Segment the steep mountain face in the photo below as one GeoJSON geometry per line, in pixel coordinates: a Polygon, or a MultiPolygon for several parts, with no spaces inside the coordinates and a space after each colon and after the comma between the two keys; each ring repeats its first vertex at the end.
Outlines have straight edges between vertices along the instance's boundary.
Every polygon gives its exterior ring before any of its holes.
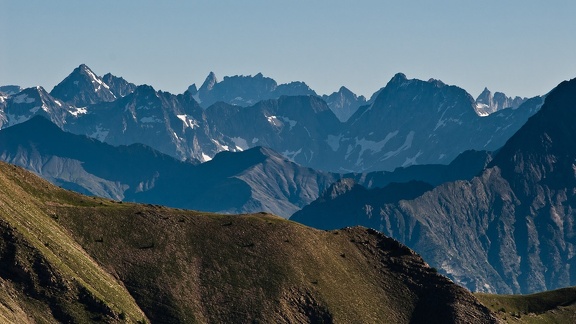
{"type": "Polygon", "coordinates": [[[341,122],[345,122],[357,111],[359,107],[366,104],[366,98],[363,96],[358,96],[346,88],[345,87],[341,87],[338,92],[335,92],[330,95],[326,95],[322,96],[322,97],[337,117],[341,122]]]}
{"type": "Polygon", "coordinates": [[[18,168],[0,163],[0,174],[0,278],[3,288],[0,292],[0,317],[8,323],[41,322],[85,322],[97,320],[108,322],[228,322],[309,323],[329,322],[460,323],[497,323],[495,316],[470,293],[434,271],[414,252],[396,241],[366,228],[351,228],[332,232],[318,231],[268,215],[224,216],[125,203],[121,204],[98,198],[90,198],[59,189],[18,168]]]}
{"type": "Polygon", "coordinates": [[[220,83],[212,71],[207,77],[201,87],[195,92],[196,86],[192,84],[188,89],[203,108],[207,108],[217,102],[224,102],[228,104],[242,106],[251,106],[263,100],[276,99],[284,95],[294,96],[311,95],[317,94],[312,90],[303,82],[295,82],[278,85],[276,81],[259,73],[254,76],[225,76],[220,83]]]}
{"type": "Polygon", "coordinates": [[[67,119],[71,117],[79,111],[75,108],[51,96],[41,87],[25,89],[18,93],[4,99],[4,103],[2,111],[0,111],[0,128],[8,127],[25,121],[37,115],[46,117],[59,126],[63,127],[67,119]]]}
{"type": "Polygon", "coordinates": [[[315,96],[283,96],[276,100],[264,100],[253,106],[243,108],[224,105],[214,105],[206,110],[210,127],[225,134],[235,142],[237,146],[243,149],[257,145],[269,147],[301,165],[313,166],[323,170],[329,169],[327,163],[333,163],[325,159],[333,156],[333,152],[323,139],[338,131],[341,124],[323,100],[315,96]]]}
{"type": "Polygon", "coordinates": [[[54,87],[50,94],[52,96],[76,107],[84,107],[88,105],[103,102],[108,102],[116,100],[117,98],[111,90],[109,85],[107,84],[89,68],[83,64],[78,67],[60,83],[54,87]]]}
{"type": "Polygon", "coordinates": [[[115,147],[87,137],[64,132],[44,118],[36,117],[24,123],[0,131],[0,159],[26,168],[60,186],[83,193],[119,200],[159,204],[182,208],[233,213],[255,212],[264,211],[287,217],[314,200],[340,176],[333,174],[318,172],[288,161],[282,156],[268,149],[256,148],[240,153],[223,152],[209,162],[199,165],[179,161],[139,144],[115,147]]]}
{"type": "Polygon", "coordinates": [[[503,109],[508,108],[516,109],[523,103],[528,99],[526,98],[521,98],[517,96],[515,98],[507,97],[504,93],[498,92],[493,94],[486,87],[476,100],[476,106],[475,104],[476,113],[480,116],[487,116],[495,112],[503,109]]]}
{"type": "Polygon", "coordinates": [[[474,112],[474,101],[470,95],[458,87],[446,85],[437,80],[424,81],[407,79],[404,74],[397,74],[379,94],[371,105],[363,106],[348,120],[340,134],[327,138],[337,156],[345,158],[338,164],[342,170],[392,170],[399,166],[407,166],[415,164],[447,164],[462,152],[470,149],[481,150],[494,150],[502,146],[509,137],[524,124],[528,117],[538,110],[541,103],[540,98],[536,98],[517,109],[506,109],[497,114],[482,118],[474,112]]]}
{"type": "Polygon", "coordinates": [[[340,177],[336,174],[326,173],[303,167],[288,160],[283,156],[267,148],[258,147],[238,153],[224,152],[220,153],[212,160],[197,167],[196,176],[188,178],[185,183],[193,181],[200,184],[195,195],[188,194],[179,205],[189,208],[230,213],[242,213],[258,211],[270,212],[283,217],[287,218],[299,209],[313,201],[326,189],[340,177]]]}
{"type": "Polygon", "coordinates": [[[525,124],[502,148],[483,172],[472,180],[446,183],[414,199],[390,204],[382,197],[370,200],[359,200],[353,196],[347,201],[349,205],[355,204],[354,212],[357,221],[353,223],[372,227],[400,240],[420,253],[432,264],[458,282],[472,290],[505,293],[524,293],[574,285],[576,281],[574,258],[575,231],[573,219],[576,201],[576,176],[574,169],[576,158],[576,110],[576,79],[561,84],[548,95],[542,109],[525,124]]]}
{"type": "Polygon", "coordinates": [[[136,89],[136,85],[127,81],[121,77],[114,76],[109,72],[102,77],[102,81],[109,86],[110,91],[117,97],[115,98],[120,98],[125,96],[131,93],[136,89]]]}
{"type": "Polygon", "coordinates": [[[192,158],[200,160],[204,160],[202,153],[207,152],[212,156],[223,149],[212,141],[218,136],[211,136],[210,130],[203,127],[205,123],[205,114],[189,93],[177,96],[165,92],[157,91],[149,86],[144,85],[138,87],[130,94],[116,101],[90,106],[82,116],[76,121],[67,125],[65,129],[78,134],[84,134],[113,145],[128,145],[136,143],[141,143],[154,148],[164,153],[181,159],[192,158]]]}

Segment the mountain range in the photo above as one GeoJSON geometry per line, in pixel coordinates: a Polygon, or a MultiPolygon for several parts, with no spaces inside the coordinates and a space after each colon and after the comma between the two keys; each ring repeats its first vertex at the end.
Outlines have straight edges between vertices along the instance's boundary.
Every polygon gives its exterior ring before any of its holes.
{"type": "Polygon", "coordinates": [[[271,212],[322,229],[335,229],[358,224],[379,230],[413,248],[442,273],[473,292],[528,293],[574,285],[572,245],[573,192],[574,134],[571,124],[576,117],[570,111],[575,81],[565,82],[546,95],[529,99],[513,98],[486,90],[476,100],[463,89],[432,79],[423,82],[398,73],[368,101],[342,89],[334,97],[297,93],[304,86],[284,87],[261,75],[230,77],[219,83],[212,73],[198,90],[192,87],[181,95],[158,91],[147,85],[135,85],[111,74],[100,77],[82,64],[49,93],[39,86],[0,94],[0,159],[26,168],[65,188],[118,201],[133,202],[226,213],[271,212]],[[345,121],[334,113],[334,105],[363,102],[345,121]]]}
{"type": "Polygon", "coordinates": [[[316,171],[296,164],[267,148],[257,147],[241,152],[221,152],[210,161],[202,164],[181,161],[140,144],[123,145],[115,147],[88,137],[65,132],[46,119],[38,116],[18,125],[0,130],[0,159],[26,168],[62,187],[83,193],[118,200],[160,204],[180,208],[231,213],[239,213],[264,211],[287,217],[315,199],[337,179],[339,175],[316,171]]]}
{"type": "Polygon", "coordinates": [[[451,180],[472,178],[488,163],[491,155],[486,152],[465,152],[449,165],[425,165],[399,168],[393,172],[378,172],[354,174],[328,173],[300,166],[268,148],[257,147],[240,152],[221,152],[210,161],[200,164],[196,161],[181,161],[140,144],[113,146],[83,135],[77,135],[63,131],[44,117],[37,116],[27,121],[0,131],[0,160],[23,167],[62,187],[82,193],[117,200],[157,204],[181,208],[229,213],[269,212],[286,218],[316,199],[335,182],[343,177],[352,178],[369,188],[383,186],[394,181],[420,180],[435,185],[451,180]]]}
{"type": "Polygon", "coordinates": [[[526,122],[493,157],[485,169],[472,179],[444,183],[429,189],[422,183],[391,184],[383,189],[368,190],[350,180],[344,180],[332,186],[322,197],[291,217],[291,219],[320,228],[329,229],[358,224],[374,228],[401,241],[422,255],[427,261],[454,280],[473,291],[509,293],[528,293],[569,286],[576,284],[574,257],[575,236],[574,219],[576,183],[575,165],[576,161],[576,110],[576,79],[563,82],[547,95],[543,108],[526,122]]]}
{"type": "Polygon", "coordinates": [[[436,80],[409,80],[402,74],[398,74],[368,100],[343,88],[332,94],[321,97],[300,81],[278,86],[275,81],[262,75],[226,77],[220,83],[212,73],[198,90],[194,85],[182,94],[176,95],[156,90],[146,85],[137,86],[111,74],[99,77],[85,65],[80,65],[48,94],[42,87],[24,89],[19,93],[3,96],[0,105],[0,121],[3,128],[22,122],[38,114],[45,116],[65,130],[89,136],[113,145],[145,144],[161,152],[183,160],[207,161],[222,151],[239,151],[258,146],[265,146],[304,166],[331,172],[391,171],[398,167],[419,164],[448,164],[460,153],[470,149],[491,151],[499,148],[542,105],[542,98],[501,100],[492,99],[492,106],[496,112],[484,117],[478,115],[477,108],[485,99],[475,100],[461,88],[446,85],[436,80]],[[456,132],[463,136],[452,136],[456,132]]]}

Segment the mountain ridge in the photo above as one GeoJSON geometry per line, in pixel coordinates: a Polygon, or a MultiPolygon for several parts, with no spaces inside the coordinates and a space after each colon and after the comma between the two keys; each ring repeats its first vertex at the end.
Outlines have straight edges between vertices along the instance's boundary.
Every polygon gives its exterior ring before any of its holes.
{"type": "Polygon", "coordinates": [[[83,196],[55,187],[20,168],[0,163],[0,234],[5,238],[0,245],[0,259],[10,266],[0,268],[0,281],[12,295],[0,290],[2,317],[18,323],[40,320],[54,321],[161,322],[315,322],[384,321],[391,320],[400,323],[458,322],[497,323],[496,317],[471,294],[437,273],[412,251],[394,240],[366,228],[352,228],[331,232],[319,231],[269,215],[259,214],[235,216],[197,213],[158,206],[130,204],[83,196]],[[32,216],[35,222],[27,222],[32,216]]]}
{"type": "MultiPolygon", "coordinates": [[[[192,159],[207,161],[223,150],[237,151],[264,145],[305,166],[325,171],[340,172],[391,171],[398,167],[419,164],[447,164],[464,150],[496,150],[540,107],[541,98],[529,99],[516,109],[502,109],[486,117],[476,115],[474,99],[464,90],[433,79],[426,81],[411,79],[402,74],[397,74],[364,105],[364,100],[341,87],[334,100],[330,106],[302,82],[276,86],[272,100],[256,96],[255,103],[243,107],[220,101],[205,109],[198,102],[200,93],[216,89],[229,99],[238,97],[235,92],[269,93],[276,81],[261,75],[228,77],[220,83],[212,73],[200,89],[176,95],[156,90],[148,85],[136,86],[110,74],[100,78],[86,66],[81,64],[51,92],[64,99],[56,99],[47,93],[42,103],[51,114],[50,118],[65,130],[90,136],[114,145],[124,145],[140,142],[181,160],[192,159]],[[361,107],[343,123],[335,112],[342,111],[344,103],[361,107]],[[313,111],[304,115],[303,107],[310,107],[313,111]],[[322,116],[313,110],[321,107],[324,111],[322,116]],[[464,136],[451,136],[460,131],[464,136]],[[91,101],[96,103],[78,106],[91,101]],[[314,141],[302,140],[312,137],[314,141]]],[[[34,103],[15,103],[13,98],[19,98],[19,94],[5,97],[0,105],[5,121],[2,127],[26,120],[35,114],[44,114],[34,103]],[[7,116],[6,112],[16,110],[20,113],[7,116]]]]}

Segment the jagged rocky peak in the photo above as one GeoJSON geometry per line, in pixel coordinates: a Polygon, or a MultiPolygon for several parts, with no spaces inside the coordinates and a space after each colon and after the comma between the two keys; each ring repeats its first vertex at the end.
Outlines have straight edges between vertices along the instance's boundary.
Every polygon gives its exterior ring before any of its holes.
{"type": "Polygon", "coordinates": [[[208,76],[206,78],[204,82],[200,88],[199,91],[208,91],[212,90],[216,83],[217,85],[218,81],[218,80],[214,72],[210,72],[208,76]]]}
{"type": "Polygon", "coordinates": [[[426,82],[421,80],[415,79],[408,79],[406,75],[403,73],[398,72],[394,75],[382,90],[385,89],[395,89],[413,84],[413,82],[426,82]]]}
{"type": "Polygon", "coordinates": [[[131,93],[136,89],[136,85],[125,80],[124,78],[115,76],[110,73],[106,73],[102,78],[102,81],[109,86],[113,94],[118,98],[123,97],[131,93]]]}
{"type": "Polygon", "coordinates": [[[441,87],[446,85],[445,83],[440,80],[432,78],[431,77],[428,81],[428,83],[430,83],[436,86],[437,87],[441,87]]]}
{"type": "Polygon", "coordinates": [[[187,88],[187,91],[193,95],[195,95],[198,91],[196,84],[195,83],[191,85],[187,88]]]}
{"type": "Polygon", "coordinates": [[[359,186],[354,179],[350,178],[344,178],[339,180],[330,186],[322,196],[323,198],[332,200],[354,189],[354,187],[359,186]]]}
{"type": "MultiPolygon", "coordinates": [[[[206,79],[203,84],[194,95],[196,100],[206,109],[210,106],[218,102],[224,102],[228,104],[245,107],[251,106],[263,100],[276,99],[284,95],[294,96],[303,95],[316,95],[316,93],[312,90],[303,82],[294,82],[278,85],[274,79],[265,76],[261,73],[254,75],[243,75],[225,76],[220,83],[212,72],[206,79]]],[[[189,91],[194,92],[192,87],[189,91]]]]}
{"type": "Polygon", "coordinates": [[[341,122],[345,122],[357,111],[359,107],[366,104],[366,98],[363,96],[358,96],[350,90],[343,86],[341,86],[339,90],[329,95],[325,95],[322,97],[326,102],[330,108],[338,118],[341,122]]]}
{"type": "Polygon", "coordinates": [[[60,99],[75,106],[80,107],[102,102],[108,102],[116,100],[117,98],[108,85],[85,64],[81,64],[61,82],[57,85],[54,88],[50,93],[53,97],[60,99]]]}
{"type": "Polygon", "coordinates": [[[481,94],[477,97],[475,109],[478,115],[482,116],[486,116],[491,114],[497,111],[507,108],[511,108],[516,109],[523,103],[528,99],[526,98],[522,98],[517,96],[513,98],[509,97],[505,94],[501,92],[496,92],[493,94],[486,86],[481,94]]]}

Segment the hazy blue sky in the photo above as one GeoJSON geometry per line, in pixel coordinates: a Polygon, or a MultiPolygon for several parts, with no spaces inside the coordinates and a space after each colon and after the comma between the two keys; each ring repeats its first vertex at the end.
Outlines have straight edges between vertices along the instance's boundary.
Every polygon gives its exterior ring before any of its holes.
{"type": "Polygon", "coordinates": [[[146,83],[165,91],[181,93],[192,83],[201,84],[208,73],[213,70],[220,79],[225,75],[262,73],[280,82],[304,81],[320,94],[334,92],[343,84],[358,94],[369,95],[386,84],[396,72],[403,72],[410,78],[428,79],[434,78],[460,86],[476,97],[486,85],[493,91],[503,91],[510,95],[531,96],[547,92],[562,80],[576,77],[576,1],[495,0],[483,1],[453,0],[447,1],[325,0],[233,0],[189,1],[106,0],[92,1],[0,0],[0,85],[17,84],[24,86],[43,85],[48,91],[82,62],[101,75],[110,72],[138,84],[146,83]]]}

